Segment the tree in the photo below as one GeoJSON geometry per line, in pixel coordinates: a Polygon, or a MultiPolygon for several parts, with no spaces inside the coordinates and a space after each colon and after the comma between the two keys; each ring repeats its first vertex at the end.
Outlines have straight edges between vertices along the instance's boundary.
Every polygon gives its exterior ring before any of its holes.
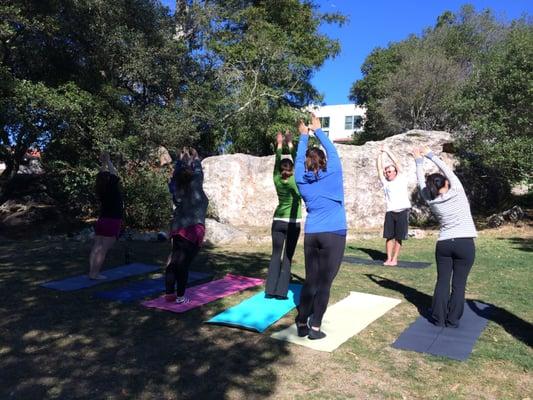
{"type": "MultiPolygon", "coordinates": [[[[7,195],[10,181],[15,177],[23,156],[29,146],[38,144],[45,148],[43,158],[54,195],[60,203],[79,205],[86,192],[92,192],[90,171],[95,171],[98,153],[105,148],[121,160],[119,166],[129,182],[140,182],[154,173],[150,155],[160,144],[173,151],[186,144],[200,147],[205,155],[225,150],[262,154],[270,153],[270,139],[274,129],[291,126],[301,107],[321,98],[310,83],[311,74],[329,57],[333,57],[339,50],[338,43],[319,33],[318,28],[321,23],[342,23],[345,18],[336,14],[320,14],[314,2],[293,0],[259,1],[216,1],[178,0],[174,16],[156,0],[139,0],[113,3],[113,7],[99,0],[7,0],[0,5],[0,161],[6,162],[8,169],[0,176],[0,197],[7,195]],[[149,168],[152,172],[137,176],[134,165],[149,168]]],[[[157,184],[158,191],[165,186],[157,184]]]]}
{"type": "Polygon", "coordinates": [[[532,61],[533,35],[531,21],[526,17],[509,24],[497,21],[489,9],[478,13],[470,6],[465,6],[457,15],[447,11],[439,17],[435,27],[426,29],[422,35],[409,37],[384,49],[376,49],[367,58],[362,68],[363,78],[352,85],[351,98],[357,103],[366,105],[368,110],[364,130],[360,142],[379,139],[413,128],[447,130],[453,132],[461,149],[460,154],[464,164],[483,169],[491,179],[509,182],[531,182],[532,178],[530,171],[532,148],[531,115],[533,70],[532,61]]]}
{"type": "Polygon", "coordinates": [[[388,76],[383,83],[384,91],[389,94],[380,100],[378,109],[393,133],[403,132],[410,129],[428,129],[445,130],[454,125],[451,119],[450,103],[466,78],[460,66],[452,60],[446,58],[443,51],[437,47],[431,46],[418,46],[402,54],[402,61],[395,73],[388,76]]]}
{"type": "Polygon", "coordinates": [[[196,45],[200,47],[201,63],[207,72],[201,85],[195,86],[187,97],[189,110],[193,111],[201,126],[210,130],[211,135],[205,135],[211,142],[211,150],[221,147],[232,150],[260,155],[269,154],[273,133],[272,125],[279,123],[275,119],[277,115],[285,115],[294,109],[293,116],[297,115],[299,109],[314,101],[320,100],[320,96],[309,82],[312,74],[327,58],[335,56],[339,50],[339,43],[318,33],[318,29],[321,23],[342,23],[345,19],[339,14],[320,14],[316,5],[310,1],[284,0],[266,1],[216,1],[200,6],[194,1],[189,11],[196,21],[196,29],[200,34],[194,35],[196,45]]]}
{"type": "Polygon", "coordinates": [[[468,152],[478,155],[473,161],[487,165],[498,171],[499,175],[512,183],[523,182],[531,185],[533,181],[531,170],[533,163],[533,131],[531,117],[531,104],[533,104],[533,92],[530,87],[533,80],[533,26],[524,20],[514,21],[509,29],[504,40],[492,47],[486,58],[486,62],[481,64],[465,89],[456,99],[454,110],[458,119],[465,123],[460,131],[460,142],[468,152]]]}

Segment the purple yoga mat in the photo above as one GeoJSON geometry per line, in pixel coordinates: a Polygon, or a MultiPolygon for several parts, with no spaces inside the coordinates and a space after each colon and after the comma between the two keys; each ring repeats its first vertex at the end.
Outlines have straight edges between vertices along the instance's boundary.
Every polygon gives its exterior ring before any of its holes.
{"type": "Polygon", "coordinates": [[[167,302],[164,296],[148,301],[140,303],[145,307],[156,308],[174,312],[181,313],[235,293],[251,287],[257,286],[263,283],[263,279],[246,277],[232,274],[227,274],[224,278],[186,289],[186,296],[190,298],[190,302],[185,304],[177,304],[173,302],[167,302]]]}

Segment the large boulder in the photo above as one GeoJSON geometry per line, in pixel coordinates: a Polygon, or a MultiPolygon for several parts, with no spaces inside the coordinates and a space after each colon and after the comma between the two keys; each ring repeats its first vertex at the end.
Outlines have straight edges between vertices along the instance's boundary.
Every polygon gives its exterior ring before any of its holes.
{"type": "MultiPolygon", "coordinates": [[[[381,184],[377,176],[376,159],[382,144],[394,151],[408,180],[408,186],[413,195],[414,204],[413,213],[419,219],[424,219],[428,214],[416,193],[416,183],[415,164],[410,152],[414,146],[427,145],[450,165],[454,163],[453,155],[442,151],[451,147],[451,136],[448,132],[412,130],[405,133],[393,136],[379,142],[369,142],[361,146],[342,145],[336,144],[343,165],[345,200],[348,225],[349,229],[376,228],[382,226],[385,209],[385,203],[381,184]]],[[[277,198],[272,178],[272,172],[274,164],[274,156],[258,157],[240,154],[209,157],[202,161],[205,177],[204,188],[210,200],[209,215],[220,222],[236,226],[266,226],[271,224],[273,212],[277,204],[277,198]]],[[[427,172],[438,170],[431,162],[425,160],[427,172]]]]}

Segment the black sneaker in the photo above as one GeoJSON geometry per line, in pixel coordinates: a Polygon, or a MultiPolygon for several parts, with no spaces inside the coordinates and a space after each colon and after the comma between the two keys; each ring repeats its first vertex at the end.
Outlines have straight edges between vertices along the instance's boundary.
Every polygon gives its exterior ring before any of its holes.
{"type": "Polygon", "coordinates": [[[297,330],[297,334],[299,337],[303,337],[307,336],[309,332],[309,328],[307,324],[308,323],[303,324],[296,319],[295,318],[295,322],[297,330]]]}
{"type": "Polygon", "coordinates": [[[301,325],[298,323],[296,323],[297,333],[297,334],[299,337],[303,337],[308,336],[308,335],[310,332],[309,327],[308,329],[307,325],[301,325]]]}
{"type": "Polygon", "coordinates": [[[319,330],[318,331],[311,328],[309,329],[308,330],[308,338],[311,340],[317,340],[325,338],[327,336],[323,331],[319,330]]]}

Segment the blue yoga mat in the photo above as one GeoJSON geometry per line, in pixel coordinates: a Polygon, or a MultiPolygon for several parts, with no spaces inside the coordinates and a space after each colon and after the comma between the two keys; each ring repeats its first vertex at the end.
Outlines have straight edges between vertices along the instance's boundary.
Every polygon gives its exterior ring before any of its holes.
{"type": "Polygon", "coordinates": [[[300,294],[302,286],[299,284],[290,284],[286,301],[273,298],[266,298],[264,290],[237,305],[226,310],[207,321],[207,323],[226,325],[234,327],[239,327],[256,331],[261,333],[295,307],[299,304],[300,294]]]}
{"type": "Polygon", "coordinates": [[[429,267],[432,263],[424,262],[408,261],[404,261],[400,260],[397,265],[393,267],[389,266],[384,266],[383,263],[384,260],[376,260],[363,258],[352,256],[346,256],[343,258],[343,262],[355,264],[368,265],[372,265],[381,266],[387,268],[393,268],[397,267],[402,268],[410,268],[421,269],[429,267]]]}
{"type": "Polygon", "coordinates": [[[94,286],[105,283],[121,279],[126,277],[143,274],[161,269],[161,266],[136,263],[129,264],[109,269],[101,272],[108,279],[98,280],[92,280],[86,275],[77,276],[55,281],[48,282],[40,285],[43,287],[63,291],[73,291],[94,286]]]}
{"type": "MultiPolygon", "coordinates": [[[[164,278],[155,278],[132,283],[125,286],[116,288],[112,290],[102,291],[95,293],[95,296],[104,299],[113,301],[130,302],[138,300],[152,295],[162,293],[165,289],[165,283],[164,278]]],[[[208,281],[212,278],[213,274],[191,271],[189,273],[187,286],[191,286],[208,281]]]]}
{"type": "Polygon", "coordinates": [[[467,360],[478,338],[486,326],[493,306],[473,301],[466,301],[464,311],[459,328],[438,327],[429,322],[426,318],[421,316],[402,333],[392,346],[397,349],[408,350],[440,356],[442,356],[461,361],[467,360]]]}

